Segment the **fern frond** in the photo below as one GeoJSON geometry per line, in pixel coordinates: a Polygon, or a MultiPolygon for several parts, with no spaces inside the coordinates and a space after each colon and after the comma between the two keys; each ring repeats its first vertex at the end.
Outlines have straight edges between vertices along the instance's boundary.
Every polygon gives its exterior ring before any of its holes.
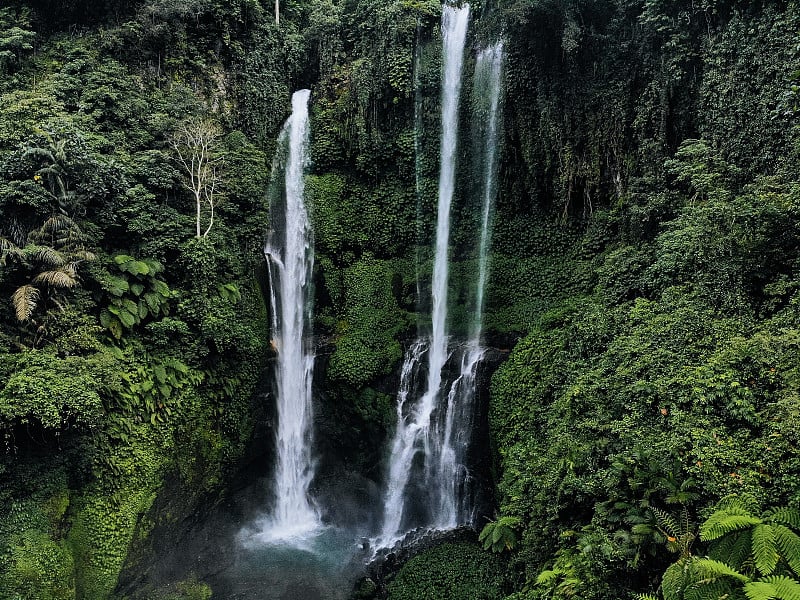
{"type": "Polygon", "coordinates": [[[77,278],[63,269],[47,271],[38,274],[33,280],[34,283],[44,284],[52,287],[61,288],[74,288],[77,284],[77,278]]]}
{"type": "Polygon", "coordinates": [[[763,579],[763,581],[768,583],[774,587],[777,592],[777,596],[776,597],[782,600],[800,600],[800,582],[786,576],[771,576],[763,579]]]}
{"type": "Polygon", "coordinates": [[[78,271],[79,261],[72,261],[63,266],[60,270],[66,273],[73,278],[77,280],[78,276],[78,271]]]}
{"type": "Polygon", "coordinates": [[[31,285],[23,285],[15,291],[12,296],[12,300],[18,321],[27,321],[31,316],[35,310],[39,299],[39,290],[35,287],[31,285]]]}
{"type": "Polygon", "coordinates": [[[555,569],[551,570],[547,570],[543,571],[537,576],[536,581],[536,585],[551,586],[560,576],[564,574],[561,570],[555,569]]]}
{"type": "Polygon", "coordinates": [[[53,248],[46,246],[30,246],[25,249],[26,254],[35,261],[48,266],[55,267],[62,267],[67,261],[63,254],[53,248]]]}
{"type": "Polygon", "coordinates": [[[656,595],[650,594],[637,594],[634,596],[635,600],[659,600],[659,599],[656,595]]]}
{"type": "Polygon", "coordinates": [[[777,591],[774,586],[766,582],[760,581],[750,582],[744,586],[744,592],[748,600],[772,600],[776,597],[777,591]]]}
{"type": "Polygon", "coordinates": [[[750,582],[743,587],[748,600],[800,600],[800,583],[788,577],[782,576],[771,576],[755,582],[750,582]]]}
{"type": "Polygon", "coordinates": [[[74,252],[74,255],[77,259],[89,262],[96,260],[96,255],[90,251],[84,250],[78,250],[74,252]]]}
{"type": "Polygon", "coordinates": [[[722,498],[714,508],[718,511],[722,510],[734,514],[752,515],[760,513],[760,506],[754,495],[743,493],[745,494],[731,494],[722,498]]]}
{"type": "Polygon", "coordinates": [[[73,231],[80,233],[81,231],[77,224],[68,216],[61,214],[55,214],[50,217],[39,227],[38,232],[48,235],[53,236],[60,232],[73,231]]]}
{"type": "Polygon", "coordinates": [[[733,532],[748,529],[753,526],[762,523],[761,519],[750,515],[739,514],[735,514],[725,511],[717,511],[700,526],[700,538],[704,541],[712,541],[733,532]]]}
{"type": "Polygon", "coordinates": [[[708,553],[710,558],[722,561],[736,569],[741,569],[746,561],[750,559],[752,530],[742,530],[737,535],[725,536],[712,543],[708,553]]]}
{"type": "Polygon", "coordinates": [[[0,237],[0,264],[6,265],[6,258],[10,256],[21,259],[24,259],[24,252],[19,247],[9,240],[1,236],[0,237]]]}
{"type": "Polygon", "coordinates": [[[778,548],[780,549],[782,556],[786,561],[794,573],[800,575],[800,537],[790,529],[783,525],[776,524],[772,526],[774,530],[778,548]]]}
{"type": "Polygon", "coordinates": [[[698,582],[709,581],[723,577],[729,577],[744,582],[749,581],[749,578],[723,562],[707,558],[695,559],[692,564],[693,571],[701,577],[698,582]]]}
{"type": "Polygon", "coordinates": [[[680,534],[680,527],[677,521],[673,515],[663,510],[656,507],[652,507],[650,509],[653,513],[660,528],[671,536],[677,538],[680,534]]]}
{"type": "Polygon", "coordinates": [[[793,529],[800,530],[800,510],[784,507],[770,511],[766,520],[773,523],[780,523],[792,527],[793,529]]]}
{"type": "Polygon", "coordinates": [[[718,579],[702,581],[689,588],[685,593],[683,600],[732,600],[742,595],[738,593],[740,584],[729,579],[718,579]]]}
{"type": "Polygon", "coordinates": [[[780,557],[777,548],[775,536],[775,532],[772,526],[763,524],[759,524],[752,530],[752,552],[756,567],[761,574],[765,575],[769,575],[773,573],[779,561],[780,557]]]}
{"type": "Polygon", "coordinates": [[[683,600],[683,593],[688,581],[692,581],[687,576],[691,568],[692,559],[680,559],[675,563],[668,567],[662,577],[661,588],[665,600],[683,600]]]}

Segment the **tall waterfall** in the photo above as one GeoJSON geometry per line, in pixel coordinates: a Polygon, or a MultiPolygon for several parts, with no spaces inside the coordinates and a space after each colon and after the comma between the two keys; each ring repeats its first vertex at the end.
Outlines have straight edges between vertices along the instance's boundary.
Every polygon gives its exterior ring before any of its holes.
{"type": "Polygon", "coordinates": [[[278,406],[278,427],[276,441],[276,464],[274,485],[275,505],[273,513],[264,525],[263,537],[273,540],[287,540],[306,537],[320,527],[320,515],[309,495],[309,486],[314,474],[314,465],[311,454],[312,438],[312,379],[314,362],[310,325],[312,312],[311,275],[314,261],[312,232],[304,200],[304,171],[308,164],[309,124],[308,105],[310,90],[299,90],[292,95],[292,112],[279,137],[279,152],[283,153],[285,172],[285,202],[271,205],[271,231],[265,247],[270,279],[273,341],[277,354],[275,378],[278,406]]]}
{"type": "Polygon", "coordinates": [[[475,153],[476,164],[482,166],[481,215],[477,281],[468,341],[462,352],[459,374],[453,382],[448,393],[439,466],[436,479],[430,481],[428,485],[439,485],[440,515],[455,515],[457,520],[437,523],[439,527],[451,527],[469,519],[470,481],[469,474],[464,466],[473,422],[477,368],[486,350],[481,344],[482,324],[485,290],[488,273],[488,263],[492,215],[497,189],[497,151],[499,139],[499,110],[502,90],[501,83],[503,60],[502,41],[480,52],[477,57],[473,82],[473,130],[477,141],[475,153]]]}
{"type": "MultiPolygon", "coordinates": [[[[463,58],[469,14],[469,4],[460,7],[444,6],[442,17],[443,55],[442,104],[442,128],[437,223],[432,296],[432,332],[429,343],[420,340],[410,348],[403,365],[403,378],[398,398],[398,423],[392,446],[382,533],[383,540],[391,540],[401,531],[406,510],[405,501],[406,491],[418,453],[422,452],[425,462],[425,479],[435,481],[450,475],[439,472],[443,463],[444,437],[432,421],[435,411],[440,408],[443,369],[449,357],[447,328],[450,213],[455,187],[456,155],[458,136],[458,110],[460,101],[463,58]],[[424,394],[413,407],[408,406],[408,397],[424,352],[427,353],[427,384],[424,394]]],[[[456,500],[451,490],[441,486],[436,498],[430,498],[429,524],[439,527],[451,527],[457,523],[456,500]]]]}

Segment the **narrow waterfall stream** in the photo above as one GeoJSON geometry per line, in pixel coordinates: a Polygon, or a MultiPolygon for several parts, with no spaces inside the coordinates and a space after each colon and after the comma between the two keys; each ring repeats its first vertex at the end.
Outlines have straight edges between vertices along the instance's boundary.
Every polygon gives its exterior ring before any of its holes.
{"type": "MultiPolygon", "coordinates": [[[[438,481],[445,475],[440,472],[442,466],[443,436],[437,432],[432,420],[435,411],[440,408],[443,369],[449,357],[447,330],[450,214],[455,188],[456,154],[458,139],[458,112],[461,94],[463,57],[470,9],[468,3],[460,7],[443,6],[442,19],[443,55],[441,150],[432,300],[432,332],[429,342],[417,341],[407,352],[403,367],[404,378],[398,396],[398,421],[391,452],[381,539],[383,544],[389,543],[403,532],[406,509],[406,488],[412,475],[417,454],[422,451],[425,461],[425,480],[438,481]],[[427,353],[427,386],[422,396],[413,406],[409,406],[408,397],[422,361],[422,353],[427,353]]],[[[429,500],[428,524],[443,528],[456,525],[456,499],[450,486],[439,485],[437,497],[429,500]]]]}
{"type": "Polygon", "coordinates": [[[275,505],[272,515],[264,524],[264,539],[287,540],[308,537],[321,527],[319,512],[309,496],[309,486],[314,474],[312,455],[312,381],[314,362],[310,326],[312,311],[311,278],[314,257],[312,231],[304,201],[304,173],[308,163],[309,125],[308,105],[310,90],[299,90],[292,96],[292,112],[279,138],[279,146],[285,154],[285,204],[271,207],[271,230],[265,249],[270,277],[273,342],[277,352],[275,375],[278,417],[274,487],[275,505]]]}
{"type": "Polygon", "coordinates": [[[502,41],[478,53],[473,81],[473,133],[477,143],[475,163],[482,166],[481,213],[477,280],[468,340],[462,352],[459,374],[453,382],[448,393],[438,475],[438,479],[429,481],[429,485],[438,485],[440,501],[439,515],[454,515],[454,520],[436,523],[437,528],[448,528],[472,520],[470,501],[471,490],[469,473],[465,465],[473,423],[475,398],[477,390],[477,368],[486,351],[481,344],[486,283],[489,269],[488,261],[491,236],[491,220],[496,192],[499,119],[503,57],[502,41]]]}

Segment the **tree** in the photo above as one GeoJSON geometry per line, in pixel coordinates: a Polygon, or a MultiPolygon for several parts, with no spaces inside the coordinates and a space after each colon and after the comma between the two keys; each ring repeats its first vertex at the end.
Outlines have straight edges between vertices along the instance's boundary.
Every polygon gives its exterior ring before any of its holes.
{"type": "Polygon", "coordinates": [[[18,64],[23,52],[32,50],[35,33],[27,29],[30,25],[28,13],[17,14],[8,8],[2,8],[0,12],[0,73],[5,73],[9,71],[10,67],[18,64]]]}
{"type": "Polygon", "coordinates": [[[216,123],[208,119],[196,119],[184,122],[173,135],[171,145],[177,154],[179,163],[190,178],[185,185],[193,194],[196,206],[196,238],[206,237],[213,226],[217,187],[221,180],[221,170],[223,158],[215,149],[221,137],[221,130],[216,123]],[[201,221],[203,208],[207,203],[210,214],[208,225],[201,235],[201,221]]]}

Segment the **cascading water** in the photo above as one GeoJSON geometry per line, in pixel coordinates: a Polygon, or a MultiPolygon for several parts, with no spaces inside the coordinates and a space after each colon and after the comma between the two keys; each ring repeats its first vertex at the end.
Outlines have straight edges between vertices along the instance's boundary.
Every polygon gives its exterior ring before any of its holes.
{"type": "Polygon", "coordinates": [[[457,521],[450,526],[469,520],[470,478],[464,464],[470,440],[477,382],[476,378],[478,365],[485,354],[481,341],[485,288],[488,275],[488,263],[492,213],[497,190],[497,157],[503,52],[502,41],[479,52],[477,57],[473,82],[473,104],[475,108],[473,127],[479,142],[476,149],[476,164],[483,165],[481,197],[481,220],[478,256],[478,270],[469,340],[463,351],[459,373],[451,386],[448,396],[444,432],[443,448],[440,456],[439,479],[430,483],[440,486],[440,514],[455,513],[457,521]]]}
{"type": "MultiPolygon", "coordinates": [[[[396,537],[403,525],[406,489],[414,468],[416,456],[422,451],[425,461],[425,480],[439,480],[443,439],[432,425],[432,416],[440,405],[443,369],[449,357],[447,328],[450,212],[455,186],[456,156],[459,108],[464,47],[469,17],[469,4],[460,7],[444,6],[442,17],[443,50],[444,58],[442,88],[442,119],[441,154],[432,299],[432,332],[429,343],[418,341],[409,350],[404,361],[403,372],[408,381],[402,382],[398,400],[398,423],[392,447],[381,538],[384,544],[396,537]],[[411,408],[407,406],[408,387],[418,369],[424,348],[427,352],[427,387],[419,401],[411,408]]],[[[456,524],[456,500],[448,490],[440,489],[439,498],[431,498],[429,522],[438,527],[450,527],[456,524]]]]}
{"type": "Polygon", "coordinates": [[[277,352],[275,382],[278,405],[278,427],[276,439],[276,464],[274,486],[275,506],[272,514],[265,523],[260,537],[267,540],[285,541],[307,538],[320,528],[320,515],[309,495],[309,487],[314,474],[314,465],[311,453],[312,439],[312,381],[314,362],[310,328],[312,312],[311,277],[314,256],[312,232],[304,201],[304,172],[308,162],[309,126],[308,105],[310,90],[299,90],[292,95],[292,113],[280,134],[279,151],[285,153],[285,203],[271,206],[272,229],[265,247],[270,279],[273,342],[277,352]]]}

